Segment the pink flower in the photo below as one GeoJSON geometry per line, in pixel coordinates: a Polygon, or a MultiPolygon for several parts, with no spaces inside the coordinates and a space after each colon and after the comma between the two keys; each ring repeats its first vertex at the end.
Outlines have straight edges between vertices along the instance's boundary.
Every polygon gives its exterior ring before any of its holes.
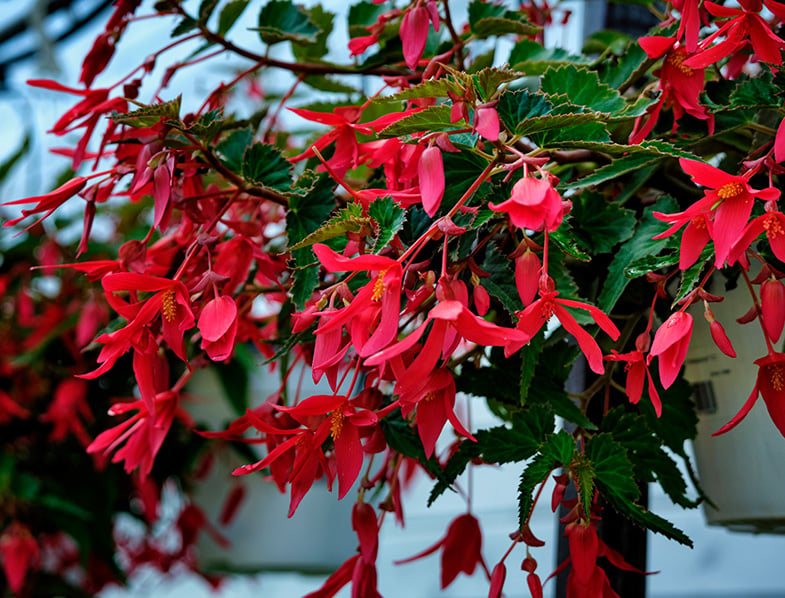
{"type": "Polygon", "coordinates": [[[726,424],[719,429],[713,436],[721,435],[733,429],[744,419],[756,402],[759,394],[763,397],[771,419],[781,434],[785,437],[785,353],[772,352],[754,362],[759,368],[755,385],[750,396],[736,415],[726,424]]]}
{"type": "Polygon", "coordinates": [[[461,571],[471,576],[479,563],[490,577],[490,574],[481,554],[482,544],[482,535],[478,520],[472,515],[468,513],[456,518],[450,525],[444,538],[422,552],[401,561],[397,560],[395,564],[403,564],[422,558],[442,549],[441,566],[441,588],[444,589],[452,583],[461,571]]]}
{"type": "Polygon", "coordinates": [[[443,164],[441,152],[437,146],[431,145],[423,151],[419,161],[418,171],[423,208],[429,216],[433,217],[437,212],[444,193],[445,185],[445,181],[443,164]]]}
{"type": "Polygon", "coordinates": [[[520,228],[538,231],[546,230],[551,232],[556,230],[561,223],[565,214],[569,211],[571,204],[563,200],[547,180],[530,177],[524,177],[514,185],[510,199],[497,205],[490,203],[489,207],[493,210],[499,212],[506,212],[514,225],[520,228]]]}
{"type": "Polygon", "coordinates": [[[212,361],[225,361],[232,353],[237,331],[237,307],[232,297],[223,295],[215,298],[208,302],[202,310],[197,324],[202,336],[201,348],[205,350],[212,361]]]}
{"type": "Polygon", "coordinates": [[[668,388],[674,382],[685,359],[693,327],[693,320],[691,315],[682,310],[671,315],[656,332],[647,362],[650,363],[653,357],[659,356],[659,372],[663,387],[668,388]]]}
{"type": "Polygon", "coordinates": [[[402,42],[404,58],[407,65],[412,70],[416,69],[418,63],[424,51],[427,40],[429,27],[429,11],[424,7],[420,6],[416,6],[405,12],[400,27],[400,37],[402,42]]]}
{"type": "Polygon", "coordinates": [[[636,341],[636,350],[619,355],[614,349],[611,355],[604,356],[607,361],[626,361],[625,370],[627,374],[625,390],[630,402],[634,404],[638,403],[642,395],[644,382],[648,379],[648,392],[658,418],[661,414],[662,407],[659,395],[653,382],[644,354],[649,342],[649,331],[640,335],[636,341]]]}

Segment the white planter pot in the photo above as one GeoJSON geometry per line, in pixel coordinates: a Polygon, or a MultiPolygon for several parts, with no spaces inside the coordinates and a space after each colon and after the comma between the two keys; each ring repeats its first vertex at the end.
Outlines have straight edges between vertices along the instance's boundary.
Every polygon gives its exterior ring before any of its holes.
{"type": "Polygon", "coordinates": [[[734,321],[746,312],[750,305],[750,297],[742,279],[739,286],[727,295],[725,301],[711,304],[712,311],[725,328],[737,354],[735,360],[722,354],[711,339],[708,325],[703,316],[703,304],[696,304],[692,311],[695,322],[692,339],[685,366],[685,376],[693,386],[699,416],[698,435],[694,443],[696,465],[702,486],[718,509],[704,503],[704,513],[709,525],[724,526],[734,531],[758,533],[785,533],[785,440],[776,429],[761,397],[742,422],[730,432],[718,437],[711,436],[737,413],[749,396],[755,384],[758,368],[752,361],[768,353],[757,321],[741,326],[734,321]]]}

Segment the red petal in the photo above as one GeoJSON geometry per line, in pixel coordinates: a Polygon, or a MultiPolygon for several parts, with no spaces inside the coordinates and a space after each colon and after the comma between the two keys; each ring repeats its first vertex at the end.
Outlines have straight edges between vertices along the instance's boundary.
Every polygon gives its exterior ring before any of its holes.
{"type": "Polygon", "coordinates": [[[445,183],[443,164],[441,153],[437,146],[431,146],[424,150],[420,158],[418,171],[423,208],[429,216],[433,217],[438,209],[444,193],[445,183]]]}
{"type": "Polygon", "coordinates": [[[405,13],[400,26],[400,37],[402,42],[405,61],[408,67],[413,70],[416,69],[418,63],[422,55],[426,45],[429,27],[429,17],[427,9],[421,6],[418,6],[409,10],[405,13]]]}

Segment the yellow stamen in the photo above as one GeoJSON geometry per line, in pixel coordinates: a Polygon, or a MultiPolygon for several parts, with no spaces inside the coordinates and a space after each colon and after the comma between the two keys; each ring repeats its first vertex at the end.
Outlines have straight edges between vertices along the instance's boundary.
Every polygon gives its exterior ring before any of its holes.
{"type": "Polygon", "coordinates": [[[781,235],[785,233],[778,218],[773,214],[768,214],[763,221],[763,227],[766,233],[768,239],[774,239],[777,235],[781,235]]]}
{"type": "Polygon", "coordinates": [[[331,435],[333,440],[337,439],[340,434],[342,430],[344,418],[344,414],[341,409],[337,409],[333,411],[330,417],[330,423],[331,435]]]}
{"type": "Polygon", "coordinates": [[[783,374],[783,367],[779,365],[772,365],[768,367],[769,373],[770,378],[772,386],[776,391],[782,391],[785,386],[785,377],[783,374]]]}
{"type": "Polygon", "coordinates": [[[167,289],[162,292],[162,313],[164,318],[167,322],[171,322],[176,318],[177,308],[176,310],[175,291],[172,289],[167,289]]]}
{"type": "Polygon", "coordinates": [[[435,399],[436,397],[436,393],[430,391],[426,393],[426,394],[421,401],[422,402],[429,402],[435,399]]]}
{"type": "Polygon", "coordinates": [[[380,301],[383,295],[385,288],[384,277],[387,271],[386,269],[379,273],[374,284],[373,292],[371,298],[374,301],[380,301]]]}
{"type": "Polygon", "coordinates": [[[683,63],[688,57],[687,52],[682,49],[677,49],[669,54],[667,61],[670,65],[678,69],[683,75],[689,76],[693,75],[693,69],[683,64],[683,63]]]}
{"type": "Polygon", "coordinates": [[[720,187],[717,192],[718,197],[724,200],[734,198],[738,196],[743,192],[744,188],[742,184],[737,182],[729,182],[720,187]]]}

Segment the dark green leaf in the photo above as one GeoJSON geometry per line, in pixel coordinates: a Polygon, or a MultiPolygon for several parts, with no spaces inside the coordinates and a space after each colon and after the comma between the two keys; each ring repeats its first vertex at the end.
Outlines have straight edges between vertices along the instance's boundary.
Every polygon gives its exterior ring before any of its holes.
{"type": "Polygon", "coordinates": [[[610,137],[608,131],[602,122],[587,122],[585,123],[572,125],[559,128],[553,128],[529,135],[533,142],[542,147],[549,147],[560,148],[567,147],[568,142],[573,142],[578,144],[591,143],[605,143],[610,142],[610,137]]]}
{"type": "Polygon", "coordinates": [[[519,72],[490,67],[491,68],[484,68],[475,74],[475,80],[479,85],[481,91],[485,99],[488,100],[493,97],[501,85],[515,80],[521,77],[523,74],[519,72]]]}
{"type": "Polygon", "coordinates": [[[610,163],[597,169],[591,173],[574,181],[559,186],[564,189],[580,188],[599,184],[639,170],[642,168],[659,163],[664,158],[643,153],[635,153],[614,160],[610,163]]]}
{"type": "Polygon", "coordinates": [[[418,84],[391,95],[379,97],[374,100],[377,102],[396,102],[410,99],[429,98],[444,98],[448,97],[448,91],[457,94],[462,94],[462,90],[461,86],[449,77],[444,77],[437,79],[428,79],[418,84]]]}
{"type": "MultiPolygon", "coordinates": [[[[567,114],[550,114],[542,116],[528,118],[519,122],[517,126],[514,130],[517,135],[528,136],[532,134],[555,129],[565,129],[569,128],[569,132],[560,131],[560,135],[556,139],[560,138],[569,139],[582,139],[571,131],[573,131],[580,126],[589,124],[594,125],[599,124],[601,128],[603,123],[598,123],[598,114],[591,112],[567,114]]],[[[604,140],[607,136],[607,132],[600,137],[604,140]]],[[[600,130],[595,126],[593,130],[600,130]]]]}
{"type": "Polygon", "coordinates": [[[290,172],[291,166],[289,162],[283,158],[280,151],[274,146],[257,142],[247,148],[243,155],[241,168],[243,176],[250,182],[284,192],[290,191],[292,184],[292,180],[290,172]]]}
{"type": "Polygon", "coordinates": [[[570,467],[570,471],[571,477],[575,485],[581,505],[585,514],[591,513],[591,504],[593,500],[595,487],[594,485],[595,473],[591,461],[582,454],[576,454],[573,462],[570,467]]]}
{"type": "Polygon", "coordinates": [[[469,26],[473,34],[480,38],[510,34],[515,34],[527,36],[534,35],[542,30],[542,28],[527,21],[524,14],[519,11],[512,11],[501,5],[479,0],[473,0],[469,5],[469,26]]]}
{"type": "Polygon", "coordinates": [[[377,254],[383,250],[403,227],[406,219],[406,211],[389,196],[376,198],[369,206],[368,214],[377,225],[377,232],[372,251],[373,253],[377,254]]]}
{"type": "Polygon", "coordinates": [[[379,134],[383,137],[397,137],[416,133],[454,128],[458,128],[456,124],[451,123],[450,118],[450,107],[446,105],[430,106],[421,111],[408,115],[384,128],[379,134]]]}
{"type": "Polygon", "coordinates": [[[548,68],[572,63],[583,64],[588,64],[592,62],[590,58],[581,56],[571,55],[565,50],[561,48],[544,48],[541,44],[529,39],[523,39],[514,46],[510,54],[509,63],[514,70],[523,72],[528,76],[538,76],[544,73],[548,68]]]}
{"type": "Polygon", "coordinates": [[[175,27],[172,31],[170,35],[174,38],[185,34],[193,30],[198,26],[198,22],[191,17],[186,15],[182,19],[175,27]]]}
{"type": "Polygon", "coordinates": [[[544,482],[553,470],[562,467],[568,467],[572,461],[575,449],[574,441],[571,435],[562,430],[555,434],[547,435],[545,441],[540,447],[540,451],[525,467],[519,483],[519,526],[523,527],[527,520],[533,506],[533,491],[540,483],[544,482]]]}
{"type": "Polygon", "coordinates": [[[177,96],[174,100],[148,105],[134,102],[139,108],[136,110],[126,113],[121,113],[113,112],[111,118],[114,122],[138,128],[151,127],[157,124],[162,120],[175,120],[179,119],[179,115],[181,103],[181,96],[177,96]]]}
{"type": "Polygon", "coordinates": [[[511,260],[504,256],[497,250],[488,250],[481,268],[491,276],[482,280],[482,284],[489,294],[497,298],[513,319],[516,313],[524,308],[517,291],[511,260]]]}
{"type": "Polygon", "coordinates": [[[616,90],[600,82],[597,72],[585,67],[578,67],[574,65],[565,65],[560,67],[548,69],[543,75],[541,81],[541,88],[543,92],[550,94],[566,94],[572,104],[587,107],[594,111],[613,115],[622,112],[627,106],[626,102],[616,90]]]}
{"type": "Polygon", "coordinates": [[[667,268],[676,264],[679,262],[679,255],[677,249],[667,251],[663,251],[656,255],[650,255],[644,256],[632,262],[624,271],[625,276],[631,279],[639,277],[663,268],[667,268]]]}
{"type": "Polygon", "coordinates": [[[238,130],[232,131],[227,138],[220,142],[215,148],[221,157],[224,164],[232,171],[236,173],[241,173],[244,160],[245,152],[253,145],[253,131],[249,128],[244,128],[238,130]]]}
{"type": "Polygon", "coordinates": [[[678,210],[678,204],[674,199],[664,196],[659,199],[656,204],[645,209],[643,217],[639,222],[633,236],[623,246],[619,248],[609,267],[605,285],[598,299],[599,308],[608,314],[613,308],[629,282],[624,273],[625,268],[634,261],[646,255],[655,255],[668,244],[666,239],[653,240],[654,236],[663,231],[664,227],[663,223],[653,217],[653,212],[674,212],[678,210]]]}
{"type": "Polygon", "coordinates": [[[310,19],[308,14],[301,6],[293,4],[290,0],[269,0],[263,7],[259,14],[258,27],[252,30],[258,31],[263,42],[270,45],[289,40],[296,44],[314,44],[317,40],[318,28],[310,19]]]}
{"type": "Polygon", "coordinates": [[[552,104],[544,94],[524,90],[508,91],[500,96],[496,109],[502,122],[510,131],[514,131],[528,119],[544,116],[552,110],[552,104]]]}
{"type": "Polygon", "coordinates": [[[224,37],[229,31],[243,13],[249,2],[249,0],[232,0],[225,5],[222,9],[219,16],[219,22],[217,32],[219,36],[224,37]]]}
{"type": "Polygon", "coordinates": [[[574,233],[595,255],[609,252],[618,244],[627,240],[632,236],[636,222],[635,211],[623,208],[608,199],[605,195],[590,191],[584,191],[581,195],[573,199],[570,222],[572,226],[574,233]]]}
{"type": "Polygon", "coordinates": [[[545,335],[545,331],[543,327],[520,351],[521,355],[520,396],[520,406],[526,405],[527,400],[530,388],[535,377],[536,369],[543,346],[545,335]]]}
{"type": "Polygon", "coordinates": [[[428,508],[432,505],[436,499],[454,484],[455,480],[463,473],[467,465],[474,459],[480,456],[480,447],[477,443],[467,439],[461,442],[457,450],[451,455],[442,472],[442,476],[437,482],[431,491],[428,501],[428,508]]]}
{"type": "Polygon", "coordinates": [[[584,454],[591,463],[597,480],[616,495],[627,501],[634,502],[639,497],[640,492],[634,478],[633,467],[623,446],[612,438],[609,433],[600,433],[591,437],[585,445],[584,454]]]}
{"type": "Polygon", "coordinates": [[[682,277],[678,291],[673,301],[673,305],[677,304],[689,294],[697,285],[706,266],[710,261],[714,261],[714,249],[713,244],[708,244],[702,251],[696,262],[686,270],[682,271],[682,277]]]}
{"type": "Polygon", "coordinates": [[[746,109],[771,107],[772,108],[781,108],[782,105],[781,90],[773,83],[770,71],[766,70],[762,76],[751,78],[745,78],[739,79],[730,96],[730,102],[732,107],[738,107],[746,109]]]}
{"type": "Polygon", "coordinates": [[[484,462],[498,464],[523,461],[533,456],[545,440],[547,435],[552,433],[554,428],[554,418],[552,410],[546,406],[534,406],[514,414],[511,423],[511,427],[501,426],[477,432],[476,436],[480,449],[480,453],[484,462]]]}
{"type": "Polygon", "coordinates": [[[317,60],[322,58],[328,53],[328,38],[334,27],[333,22],[335,14],[325,10],[320,4],[315,4],[307,9],[301,9],[306,13],[307,17],[317,28],[318,32],[313,43],[303,44],[293,44],[292,51],[296,59],[303,62],[310,60],[317,60]]]}
{"type": "Polygon", "coordinates": [[[611,490],[598,481],[597,485],[602,495],[616,511],[638,525],[653,532],[658,533],[668,538],[687,546],[692,547],[693,543],[687,535],[668,521],[634,503],[628,501],[612,492],[611,490]]]}
{"type": "Polygon", "coordinates": [[[360,37],[370,34],[366,28],[376,23],[378,19],[387,9],[385,5],[365,1],[353,5],[349,8],[348,17],[348,25],[350,37],[360,37]]]}
{"type": "Polygon", "coordinates": [[[335,237],[342,236],[349,232],[356,233],[370,229],[371,221],[369,217],[362,215],[362,205],[355,203],[351,203],[334,214],[325,224],[301,241],[289,247],[288,251],[294,251],[335,237]]]}
{"type": "Polygon", "coordinates": [[[311,75],[304,77],[303,82],[316,90],[331,93],[339,93],[348,94],[357,93],[358,89],[326,76],[314,75],[311,75]]]}
{"type": "Polygon", "coordinates": [[[582,49],[582,53],[587,54],[601,54],[606,51],[612,54],[617,55],[623,54],[629,41],[629,36],[618,31],[605,29],[594,33],[585,40],[582,49]]]}
{"type": "Polygon", "coordinates": [[[587,252],[589,249],[581,239],[574,234],[571,219],[567,219],[560,225],[558,229],[549,235],[549,240],[553,242],[563,253],[581,261],[588,262],[592,260],[591,255],[587,252]]]}
{"type": "Polygon", "coordinates": [[[198,20],[200,24],[204,24],[208,21],[212,14],[219,1],[220,0],[201,0],[198,12],[198,20]]]}

